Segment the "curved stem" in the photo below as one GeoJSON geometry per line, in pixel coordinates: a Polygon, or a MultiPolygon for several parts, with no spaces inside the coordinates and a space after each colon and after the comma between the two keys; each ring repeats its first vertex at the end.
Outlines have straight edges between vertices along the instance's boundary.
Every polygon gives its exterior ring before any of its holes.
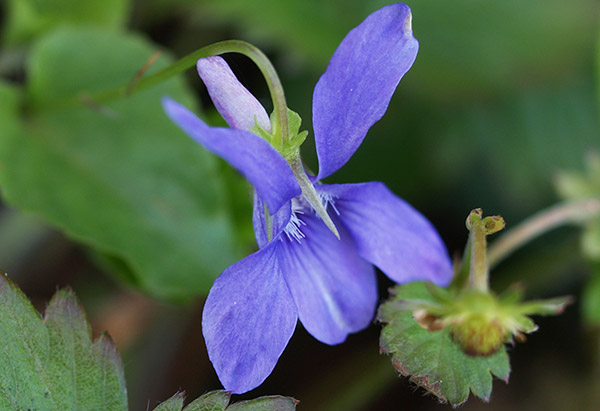
{"type": "Polygon", "coordinates": [[[281,146],[289,136],[289,129],[287,111],[287,105],[281,82],[271,62],[261,50],[249,43],[238,40],[228,40],[205,47],[210,50],[213,50],[212,55],[223,54],[229,52],[236,52],[244,55],[251,59],[257,66],[260,70],[266,81],[272,100],[274,110],[276,114],[277,124],[278,128],[274,134],[279,135],[281,146]]]}
{"type": "MultiPolygon", "coordinates": [[[[289,129],[287,113],[287,105],[280,80],[274,68],[266,56],[257,48],[249,43],[238,40],[228,40],[205,46],[187,55],[163,69],[149,76],[140,78],[138,73],[127,83],[106,91],[95,93],[81,93],[65,100],[48,102],[41,107],[32,107],[32,109],[47,108],[57,108],[85,102],[96,104],[109,102],[116,99],[125,97],[158,84],[194,66],[198,59],[233,52],[243,54],[251,59],[258,67],[266,80],[276,113],[278,129],[276,131],[280,136],[282,145],[285,139],[289,137],[289,129]]],[[[148,63],[141,70],[142,74],[148,64],[148,63]]]]}
{"type": "Polygon", "coordinates": [[[194,66],[200,58],[223,54],[233,52],[243,54],[252,60],[260,70],[266,81],[271,96],[274,109],[276,113],[278,129],[276,131],[281,137],[281,144],[289,134],[289,130],[287,112],[287,105],[281,82],[273,66],[265,54],[256,47],[249,43],[239,40],[228,40],[209,45],[195,51],[182,58],[168,67],[152,75],[138,81],[136,85],[128,90],[128,86],[124,89],[129,91],[128,95],[154,85],[182,72],[188,68],[194,66]]]}
{"type": "Polygon", "coordinates": [[[600,198],[591,198],[582,200],[565,202],[555,205],[532,216],[514,228],[509,230],[490,246],[488,250],[488,262],[490,267],[494,266],[520,247],[541,235],[553,229],[563,225],[581,222],[593,217],[600,216],[600,198]]]}

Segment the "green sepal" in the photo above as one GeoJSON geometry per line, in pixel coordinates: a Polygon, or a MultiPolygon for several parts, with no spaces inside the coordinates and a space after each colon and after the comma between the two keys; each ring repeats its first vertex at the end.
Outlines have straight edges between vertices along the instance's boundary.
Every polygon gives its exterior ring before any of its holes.
{"type": "Polygon", "coordinates": [[[286,142],[282,148],[281,153],[288,161],[294,156],[298,153],[299,147],[303,144],[306,139],[308,135],[308,131],[304,131],[300,132],[302,120],[299,114],[288,108],[287,113],[288,117],[289,133],[289,137],[286,142]]]}
{"type": "Polygon", "coordinates": [[[299,115],[288,108],[287,111],[290,135],[286,138],[282,138],[278,134],[276,113],[272,112],[270,120],[275,132],[274,134],[268,133],[257,124],[251,129],[260,136],[268,141],[274,149],[278,151],[285,159],[288,163],[302,191],[303,196],[333,234],[339,239],[339,233],[314,187],[313,182],[308,178],[300,156],[300,147],[308,135],[308,131],[298,132],[301,125],[301,119],[299,115]]]}
{"type": "Polygon", "coordinates": [[[515,328],[518,329],[516,335],[519,335],[518,332],[523,332],[521,333],[529,334],[535,331],[537,331],[538,327],[529,317],[522,315],[518,315],[514,317],[513,316],[513,320],[515,328]]]}
{"type": "Polygon", "coordinates": [[[298,151],[299,147],[303,144],[306,139],[308,135],[308,131],[303,131],[294,136],[290,139],[288,145],[283,149],[282,154],[284,158],[288,159],[298,151]]]}
{"type": "Polygon", "coordinates": [[[542,300],[533,300],[522,303],[517,307],[521,315],[554,315],[561,314],[568,305],[572,304],[573,300],[572,296],[564,296],[555,298],[542,300]]]}
{"type": "MultiPolygon", "coordinates": [[[[249,131],[257,135],[266,141],[270,143],[269,144],[273,145],[273,141],[274,137],[271,133],[267,131],[259,125],[255,115],[255,125],[249,131]]],[[[271,119],[271,122],[273,122],[273,119],[271,119]]]]}
{"type": "Polygon", "coordinates": [[[291,137],[292,137],[298,134],[301,126],[302,120],[299,114],[288,108],[287,110],[288,122],[289,132],[291,137]]]}
{"type": "Polygon", "coordinates": [[[249,130],[259,136],[271,144],[286,160],[290,161],[298,152],[299,147],[303,144],[308,135],[308,131],[299,131],[301,126],[302,120],[300,116],[295,112],[288,108],[287,110],[289,133],[289,135],[282,139],[277,128],[277,119],[275,111],[272,113],[270,117],[272,128],[275,132],[271,133],[263,129],[255,120],[255,125],[249,130]]]}
{"type": "Polygon", "coordinates": [[[524,291],[523,287],[521,283],[517,283],[512,285],[502,292],[498,297],[500,301],[504,304],[513,304],[523,300],[524,296],[524,291]]]}

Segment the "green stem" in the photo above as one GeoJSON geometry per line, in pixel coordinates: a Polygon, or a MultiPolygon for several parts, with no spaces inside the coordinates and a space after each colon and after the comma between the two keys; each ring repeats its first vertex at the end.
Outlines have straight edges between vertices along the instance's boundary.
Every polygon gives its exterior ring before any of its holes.
{"type": "Polygon", "coordinates": [[[272,218],[269,212],[268,206],[264,202],[264,210],[265,224],[265,228],[267,235],[267,239],[269,243],[272,239],[272,229],[273,231],[272,224],[272,218]]]}
{"type": "Polygon", "coordinates": [[[80,104],[86,101],[100,104],[128,96],[158,84],[194,66],[198,59],[228,53],[240,53],[250,58],[258,67],[265,78],[270,92],[277,121],[277,128],[276,133],[280,136],[282,145],[289,136],[289,130],[287,112],[287,105],[280,80],[274,68],[266,56],[256,47],[246,42],[238,40],[227,40],[203,47],[187,55],[165,68],[153,74],[143,78],[134,77],[130,82],[121,85],[113,89],[96,93],[82,93],[61,101],[52,101],[40,106],[32,107],[33,110],[61,107],[80,104]]]}
{"type": "Polygon", "coordinates": [[[557,227],[569,224],[579,223],[591,218],[600,216],[600,198],[591,198],[583,200],[571,201],[558,204],[533,215],[514,228],[508,231],[490,246],[488,254],[488,259],[490,267],[496,265],[516,250],[525,244],[543,234],[557,227]]]}

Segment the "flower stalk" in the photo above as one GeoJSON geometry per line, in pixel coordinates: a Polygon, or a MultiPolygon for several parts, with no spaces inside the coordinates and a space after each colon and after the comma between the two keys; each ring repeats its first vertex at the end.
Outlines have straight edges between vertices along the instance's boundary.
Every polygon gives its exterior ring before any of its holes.
{"type": "Polygon", "coordinates": [[[577,224],[592,218],[600,216],[600,198],[590,198],[582,200],[569,201],[555,205],[540,212],[532,216],[513,229],[508,231],[502,236],[490,247],[488,255],[488,262],[491,267],[495,266],[516,250],[541,235],[553,229],[564,225],[573,224],[577,224]]]}
{"type": "Polygon", "coordinates": [[[291,168],[302,190],[302,193],[305,198],[332,233],[339,239],[340,236],[338,231],[326,210],[326,205],[323,204],[320,197],[316,191],[313,184],[307,176],[301,161],[300,156],[298,151],[289,162],[291,168]]]}

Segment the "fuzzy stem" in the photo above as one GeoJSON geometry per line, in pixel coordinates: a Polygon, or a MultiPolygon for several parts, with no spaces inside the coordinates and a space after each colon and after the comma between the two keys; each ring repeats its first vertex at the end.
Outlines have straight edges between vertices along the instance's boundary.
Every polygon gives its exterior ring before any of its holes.
{"type": "Polygon", "coordinates": [[[559,226],[581,222],[591,218],[600,216],[600,198],[590,198],[585,200],[569,201],[552,206],[535,214],[524,221],[514,228],[508,231],[490,246],[488,254],[488,260],[490,267],[495,266],[517,249],[541,235],[559,226]]]}
{"type": "Polygon", "coordinates": [[[339,233],[321,201],[321,199],[315,189],[313,184],[309,179],[305,171],[300,158],[299,150],[296,150],[296,152],[288,161],[295,177],[302,190],[302,194],[332,233],[339,239],[340,237],[339,233]]]}
{"type": "Polygon", "coordinates": [[[487,248],[486,233],[483,222],[481,220],[481,215],[472,215],[475,213],[471,213],[471,218],[469,242],[470,244],[470,264],[469,287],[483,292],[487,292],[489,285],[489,272],[487,260],[487,248]]]}

